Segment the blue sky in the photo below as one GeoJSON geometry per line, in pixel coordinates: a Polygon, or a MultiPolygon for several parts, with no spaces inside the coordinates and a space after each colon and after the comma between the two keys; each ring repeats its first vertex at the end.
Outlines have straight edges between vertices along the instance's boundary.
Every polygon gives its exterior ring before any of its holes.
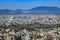
{"type": "Polygon", "coordinates": [[[60,0],[0,0],[0,9],[30,9],[34,7],[41,6],[49,6],[56,7],[60,7],[60,0]]]}

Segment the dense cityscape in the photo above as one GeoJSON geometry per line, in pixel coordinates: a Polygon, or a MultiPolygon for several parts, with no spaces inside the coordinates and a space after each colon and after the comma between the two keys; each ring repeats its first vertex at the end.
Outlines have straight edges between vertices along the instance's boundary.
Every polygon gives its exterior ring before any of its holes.
{"type": "Polygon", "coordinates": [[[60,40],[60,0],[0,0],[0,40],[60,40]]]}
{"type": "Polygon", "coordinates": [[[60,40],[60,16],[58,15],[34,15],[24,14],[26,15],[22,14],[24,15],[5,15],[7,16],[3,15],[1,16],[0,14],[0,40],[60,40]]]}

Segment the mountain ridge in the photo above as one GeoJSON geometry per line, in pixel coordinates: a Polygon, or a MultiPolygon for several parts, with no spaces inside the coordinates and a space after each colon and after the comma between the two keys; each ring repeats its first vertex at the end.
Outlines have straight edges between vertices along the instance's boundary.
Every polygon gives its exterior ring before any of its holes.
{"type": "Polygon", "coordinates": [[[3,15],[8,14],[14,14],[12,15],[17,14],[56,14],[60,15],[60,8],[56,7],[52,7],[42,6],[37,6],[39,7],[35,7],[29,10],[16,9],[16,10],[4,9],[0,9],[0,15],[3,14],[1,15],[5,14],[3,15]],[[22,12],[25,11],[27,13],[22,12]]]}

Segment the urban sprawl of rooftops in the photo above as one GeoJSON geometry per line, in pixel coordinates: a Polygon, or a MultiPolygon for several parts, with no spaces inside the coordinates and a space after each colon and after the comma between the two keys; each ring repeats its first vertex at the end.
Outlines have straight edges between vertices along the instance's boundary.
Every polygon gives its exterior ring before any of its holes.
{"type": "Polygon", "coordinates": [[[2,16],[0,16],[0,40],[60,40],[60,16],[57,15],[2,15],[2,16]],[[33,26],[35,27],[35,26],[38,27],[38,28],[33,28],[33,26]],[[42,27],[42,28],[39,28],[39,27],[42,27]],[[43,27],[46,27],[46,28],[43,28],[43,27]],[[46,25],[47,23],[48,25],[46,25]],[[54,24],[54,26],[52,26],[54,24]],[[47,28],[48,26],[49,28],[47,28]],[[49,24],[52,24],[52,25],[49,24]],[[55,25],[58,24],[58,25],[55,25]],[[45,25],[44,24],[45,24],[45,25]],[[51,28],[50,28],[51,27],[51,28]]]}
{"type": "Polygon", "coordinates": [[[0,17],[0,24],[7,23],[9,25],[11,23],[24,24],[31,24],[35,23],[46,24],[60,24],[60,16],[56,15],[3,15],[1,16],[0,17]]]}

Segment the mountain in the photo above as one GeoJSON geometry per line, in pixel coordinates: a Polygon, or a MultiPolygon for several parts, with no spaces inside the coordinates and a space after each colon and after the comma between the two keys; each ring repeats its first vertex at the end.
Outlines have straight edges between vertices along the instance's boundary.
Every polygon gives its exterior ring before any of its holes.
{"type": "Polygon", "coordinates": [[[0,16],[1,14],[4,15],[12,15],[17,14],[21,14],[23,12],[19,9],[14,10],[6,9],[0,9],[0,16]]]}
{"type": "Polygon", "coordinates": [[[60,14],[60,8],[56,7],[52,7],[42,6],[38,6],[40,7],[36,7],[29,10],[34,12],[30,12],[32,13],[36,13],[43,14],[60,14]]]}
{"type": "Polygon", "coordinates": [[[4,9],[0,9],[0,16],[1,14],[5,15],[12,14],[12,15],[19,14],[17,15],[22,14],[56,14],[60,15],[60,8],[56,7],[52,7],[42,6],[37,6],[39,7],[35,7],[29,10],[16,9],[16,10],[4,9]]]}
{"type": "Polygon", "coordinates": [[[52,7],[42,6],[38,6],[40,7],[36,7],[29,10],[36,11],[60,11],[60,8],[56,7],[52,7]]]}

